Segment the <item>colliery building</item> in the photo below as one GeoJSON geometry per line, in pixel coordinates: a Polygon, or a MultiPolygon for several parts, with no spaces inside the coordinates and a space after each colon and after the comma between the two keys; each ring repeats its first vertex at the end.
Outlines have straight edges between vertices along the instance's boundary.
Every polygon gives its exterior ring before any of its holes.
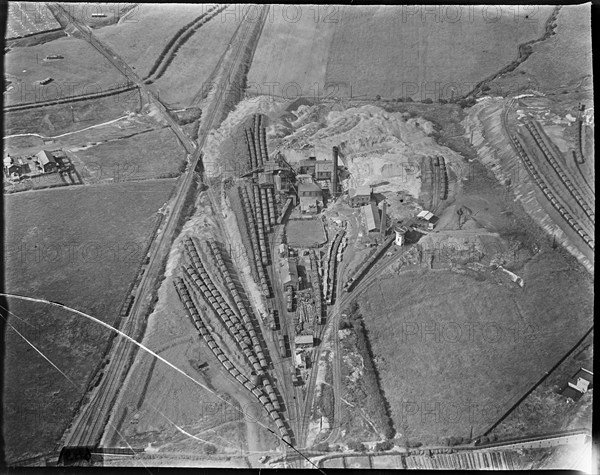
{"type": "Polygon", "coordinates": [[[296,262],[292,259],[283,259],[281,266],[281,279],[284,292],[291,288],[294,292],[298,290],[298,284],[299,284],[297,267],[296,262]]]}
{"type": "Polygon", "coordinates": [[[355,207],[360,207],[367,206],[371,202],[372,198],[372,188],[368,186],[360,186],[355,189],[349,189],[349,202],[350,206],[355,207]]]}
{"type": "Polygon", "coordinates": [[[320,183],[321,187],[328,190],[332,194],[337,193],[338,185],[338,156],[339,152],[337,147],[333,147],[332,160],[318,160],[313,156],[299,162],[297,171],[301,175],[309,175],[316,181],[320,183]]]}
{"type": "Polygon", "coordinates": [[[319,206],[322,206],[323,202],[323,193],[321,187],[315,183],[305,183],[307,182],[298,184],[298,193],[300,204],[301,212],[304,213],[316,214],[319,210],[319,206]]]}

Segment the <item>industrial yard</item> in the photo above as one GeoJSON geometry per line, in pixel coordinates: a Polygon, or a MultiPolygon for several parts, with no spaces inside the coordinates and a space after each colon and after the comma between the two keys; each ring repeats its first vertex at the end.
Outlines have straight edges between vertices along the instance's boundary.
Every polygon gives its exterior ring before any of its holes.
{"type": "Polygon", "coordinates": [[[4,103],[5,285],[1,293],[6,352],[4,414],[5,459],[9,466],[97,466],[275,468],[591,469],[591,406],[593,395],[593,301],[595,213],[594,124],[589,29],[577,27],[575,17],[590,19],[588,7],[419,7],[364,6],[81,4],[12,2],[9,8],[4,103]],[[553,49],[570,52],[569,37],[577,37],[578,51],[557,56],[553,49]]]}

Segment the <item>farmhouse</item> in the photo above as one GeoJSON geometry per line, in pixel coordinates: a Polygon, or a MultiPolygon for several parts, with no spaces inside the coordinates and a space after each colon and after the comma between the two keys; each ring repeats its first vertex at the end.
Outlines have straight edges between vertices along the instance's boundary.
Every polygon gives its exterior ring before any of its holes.
{"type": "Polygon", "coordinates": [[[43,150],[36,154],[37,160],[43,172],[47,173],[55,171],[57,168],[57,164],[52,154],[47,151],[43,150]]]}
{"type": "Polygon", "coordinates": [[[350,206],[355,207],[359,207],[368,205],[371,200],[372,196],[372,191],[371,187],[367,186],[360,186],[355,189],[349,189],[349,202],[350,206]]]}

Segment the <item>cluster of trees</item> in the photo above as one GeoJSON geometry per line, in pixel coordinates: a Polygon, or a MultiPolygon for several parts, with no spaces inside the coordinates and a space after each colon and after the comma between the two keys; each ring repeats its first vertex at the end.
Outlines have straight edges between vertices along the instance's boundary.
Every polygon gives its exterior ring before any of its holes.
{"type": "Polygon", "coordinates": [[[352,440],[347,443],[348,448],[356,452],[360,452],[363,453],[367,451],[367,449],[365,445],[361,442],[356,440],[352,440]]]}
{"type": "Polygon", "coordinates": [[[373,422],[378,431],[387,439],[393,438],[395,433],[389,413],[388,403],[383,396],[377,371],[373,363],[372,355],[366,332],[358,304],[354,301],[346,312],[346,316],[340,322],[340,329],[351,329],[355,336],[357,349],[363,360],[364,366],[364,373],[357,391],[362,394],[357,394],[355,399],[363,405],[365,411],[373,422]]]}

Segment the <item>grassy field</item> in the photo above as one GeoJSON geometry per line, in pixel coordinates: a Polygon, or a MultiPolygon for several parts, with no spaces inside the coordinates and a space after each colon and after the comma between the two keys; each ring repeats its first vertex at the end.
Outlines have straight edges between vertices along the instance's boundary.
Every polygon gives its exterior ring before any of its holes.
{"type": "Polygon", "coordinates": [[[130,21],[104,27],[96,32],[98,38],[110,46],[115,51],[130,65],[134,68],[138,75],[145,77],[164,47],[175,33],[182,27],[208,10],[210,4],[183,4],[168,6],[157,4],[140,4],[133,18],[137,21],[130,21]]]}
{"type": "Polygon", "coordinates": [[[88,183],[92,183],[105,180],[124,181],[157,178],[166,178],[178,176],[185,163],[185,152],[177,138],[168,127],[138,134],[129,138],[123,138],[72,153],[84,180],[88,183]]]}
{"type": "Polygon", "coordinates": [[[533,52],[526,61],[515,70],[501,78],[495,79],[490,85],[492,89],[507,90],[509,85],[523,83],[528,81],[544,91],[559,89],[555,92],[560,92],[565,89],[582,88],[591,89],[591,77],[592,71],[590,9],[589,5],[571,5],[561,7],[556,23],[555,34],[544,41],[533,46],[533,52]]]}
{"type": "Polygon", "coordinates": [[[534,435],[539,432],[547,433],[569,429],[591,428],[592,420],[593,391],[587,393],[576,403],[565,404],[565,397],[559,394],[581,367],[593,371],[593,331],[570,356],[537,388],[525,399],[515,409],[492,433],[500,438],[507,437],[534,435]]]}
{"type": "Polygon", "coordinates": [[[444,437],[467,437],[480,435],[498,419],[572,347],[592,324],[592,283],[590,277],[577,269],[572,258],[561,252],[546,252],[537,256],[519,272],[526,282],[523,289],[496,284],[488,280],[474,280],[463,275],[446,271],[412,271],[381,281],[372,287],[359,301],[385,395],[390,405],[396,431],[412,442],[441,442],[444,437]]]}
{"type": "MultiPolygon", "coordinates": [[[[171,107],[185,107],[189,105],[196,94],[203,90],[210,91],[208,84],[212,73],[222,55],[226,50],[239,23],[231,17],[222,17],[223,11],[201,27],[179,50],[164,74],[155,84],[160,92],[160,98],[171,107]]],[[[207,106],[201,102],[200,107],[207,106]]]]}
{"type": "Polygon", "coordinates": [[[291,220],[286,224],[286,232],[288,244],[293,247],[299,248],[302,247],[312,247],[324,243],[326,240],[323,230],[323,226],[320,220],[313,219],[309,220],[303,219],[291,220]]]}
{"type": "Polygon", "coordinates": [[[122,94],[94,99],[12,112],[5,114],[4,135],[35,133],[46,136],[53,136],[82,129],[100,123],[121,117],[128,111],[137,111],[140,105],[138,91],[130,91],[122,94]]]}
{"type": "Polygon", "coordinates": [[[14,48],[5,57],[5,73],[10,80],[14,82],[14,89],[4,95],[6,105],[52,100],[86,94],[99,92],[126,84],[126,78],[116,69],[106,59],[84,40],[71,37],[65,37],[40,45],[14,48]],[[65,58],[61,60],[44,61],[47,55],[61,55],[65,58]],[[36,83],[50,76],[54,81],[44,86],[36,83]]]}
{"type": "MultiPolygon", "coordinates": [[[[110,324],[115,323],[122,302],[142,260],[150,235],[156,224],[156,213],[173,191],[173,179],[151,182],[91,187],[78,187],[23,193],[5,197],[6,234],[5,239],[5,284],[7,292],[55,300],[93,315],[110,324]]],[[[11,315],[7,321],[54,363],[70,380],[66,379],[7,326],[5,341],[5,355],[4,432],[7,461],[16,460],[52,450],[65,429],[106,349],[113,336],[104,328],[56,308],[9,300],[11,315]]]]}
{"type": "Polygon", "coordinates": [[[345,83],[352,87],[353,96],[411,97],[416,100],[451,96],[453,86],[461,96],[472,86],[517,58],[517,44],[542,36],[545,18],[551,13],[551,8],[543,7],[535,9],[535,14],[525,22],[525,10],[474,7],[470,8],[463,7],[460,16],[457,8],[433,8],[433,13],[426,14],[417,6],[413,11],[406,7],[342,8],[341,19],[331,45],[325,81],[345,83]]]}
{"type": "Polygon", "coordinates": [[[323,94],[325,76],[330,47],[336,28],[341,25],[337,22],[324,20],[339,20],[339,7],[319,7],[320,18],[316,17],[317,11],[314,6],[285,7],[281,5],[272,5],[259,41],[252,65],[248,75],[249,90],[253,93],[269,93],[269,82],[276,83],[272,91],[275,95],[293,98],[300,96],[318,97],[323,94]],[[333,15],[327,19],[326,14],[333,15]]]}

